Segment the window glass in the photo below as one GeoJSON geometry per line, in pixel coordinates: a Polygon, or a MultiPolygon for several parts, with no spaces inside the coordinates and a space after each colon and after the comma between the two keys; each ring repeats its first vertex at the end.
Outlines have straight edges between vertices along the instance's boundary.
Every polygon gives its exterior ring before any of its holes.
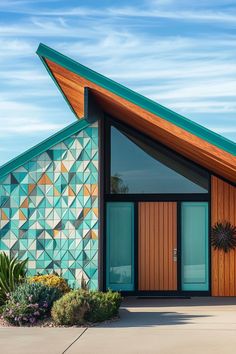
{"type": "Polygon", "coordinates": [[[114,127],[111,127],[111,165],[110,192],[116,194],[125,194],[129,193],[138,194],[145,193],[149,194],[156,193],[207,193],[208,183],[208,173],[190,162],[171,152],[164,147],[158,144],[154,146],[125,133],[120,131],[114,127]]]}
{"type": "Polygon", "coordinates": [[[182,290],[186,290],[190,291],[192,290],[205,291],[209,289],[208,280],[208,202],[183,202],[181,209],[182,213],[181,232],[182,255],[181,256],[182,280],[182,290]]]}
{"type": "Polygon", "coordinates": [[[111,203],[107,203],[107,232],[106,236],[107,244],[107,288],[114,290],[133,290],[134,286],[133,263],[134,262],[133,249],[134,218],[133,203],[109,202],[111,203]]]}

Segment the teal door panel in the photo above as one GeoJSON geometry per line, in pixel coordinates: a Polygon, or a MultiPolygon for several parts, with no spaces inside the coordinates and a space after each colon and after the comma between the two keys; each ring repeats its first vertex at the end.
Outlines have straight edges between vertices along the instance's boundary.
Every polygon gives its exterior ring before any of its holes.
{"type": "Polygon", "coordinates": [[[134,290],[134,207],[133,203],[125,202],[109,202],[106,206],[106,218],[107,222],[106,229],[106,285],[107,289],[122,291],[129,290],[134,290]]]}
{"type": "Polygon", "coordinates": [[[208,202],[183,202],[181,205],[181,268],[182,290],[189,291],[209,291],[209,273],[208,254],[209,250],[208,211],[208,202]]]}

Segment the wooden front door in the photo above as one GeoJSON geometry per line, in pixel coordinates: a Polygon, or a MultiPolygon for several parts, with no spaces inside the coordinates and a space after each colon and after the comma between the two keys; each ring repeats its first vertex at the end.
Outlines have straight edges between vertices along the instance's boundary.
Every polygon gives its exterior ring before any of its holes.
{"type": "Polygon", "coordinates": [[[138,289],[148,291],[172,291],[177,290],[177,202],[139,202],[139,211],[138,260],[138,289]]]}

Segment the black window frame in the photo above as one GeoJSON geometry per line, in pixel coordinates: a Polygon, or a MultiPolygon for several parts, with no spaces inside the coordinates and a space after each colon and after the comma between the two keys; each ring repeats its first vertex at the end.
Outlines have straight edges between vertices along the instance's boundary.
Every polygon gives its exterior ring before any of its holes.
{"type": "Polygon", "coordinates": [[[106,201],[209,201],[210,199],[211,173],[206,169],[169,148],[163,144],[154,140],[145,134],[141,133],[135,129],[105,114],[104,117],[105,122],[104,127],[104,135],[106,140],[105,147],[105,159],[104,163],[105,171],[104,170],[105,184],[104,189],[106,201]],[[167,152],[170,151],[170,153],[175,155],[189,163],[194,167],[195,166],[208,173],[207,180],[208,178],[208,191],[204,193],[124,193],[126,194],[118,193],[120,194],[111,193],[110,189],[111,183],[111,127],[114,127],[120,131],[121,133],[124,132],[144,141],[146,143],[151,144],[155,148],[159,146],[163,147],[167,152]]]}
{"type": "Polygon", "coordinates": [[[134,274],[135,278],[134,287],[134,291],[122,291],[123,296],[175,296],[179,297],[198,296],[211,296],[211,242],[210,238],[211,226],[211,178],[213,174],[211,171],[185,157],[163,144],[158,142],[158,144],[163,146],[168,150],[204,170],[208,173],[208,193],[178,194],[110,194],[111,154],[111,125],[122,131],[126,131],[131,134],[138,137],[142,136],[152,143],[153,140],[157,147],[157,142],[144,133],[113,117],[104,111],[103,116],[99,121],[99,166],[100,170],[99,179],[99,195],[100,221],[99,232],[101,236],[99,246],[98,268],[99,270],[99,289],[106,292],[106,224],[107,220],[106,211],[106,202],[126,201],[134,203],[135,210],[134,227],[135,232],[134,237],[135,241],[134,248],[134,274]],[[138,291],[138,203],[143,201],[172,201],[177,203],[177,246],[178,252],[177,257],[177,290],[173,291],[138,291]],[[209,275],[209,291],[183,291],[181,288],[181,202],[185,201],[204,201],[208,202],[209,220],[209,255],[208,259],[209,275]]]}

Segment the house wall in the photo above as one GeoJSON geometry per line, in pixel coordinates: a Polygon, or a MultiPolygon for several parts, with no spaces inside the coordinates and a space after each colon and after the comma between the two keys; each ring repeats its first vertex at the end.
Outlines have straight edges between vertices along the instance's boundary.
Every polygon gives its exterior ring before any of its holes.
{"type": "Polygon", "coordinates": [[[98,127],[95,123],[36,157],[0,180],[0,251],[4,251],[22,259],[28,258],[28,274],[33,275],[37,273],[58,272],[68,279],[71,286],[80,285],[82,274],[88,282],[89,288],[95,289],[98,285],[98,171],[98,127]]]}
{"type": "MultiPolygon", "coordinates": [[[[221,250],[214,250],[212,247],[212,296],[236,296],[236,250],[232,250],[227,253],[221,250]]],[[[233,186],[216,177],[212,177],[212,182],[211,193],[212,197],[211,214],[211,221],[212,227],[216,222],[223,221],[227,221],[231,222],[236,227],[236,188],[233,186]]]]}

